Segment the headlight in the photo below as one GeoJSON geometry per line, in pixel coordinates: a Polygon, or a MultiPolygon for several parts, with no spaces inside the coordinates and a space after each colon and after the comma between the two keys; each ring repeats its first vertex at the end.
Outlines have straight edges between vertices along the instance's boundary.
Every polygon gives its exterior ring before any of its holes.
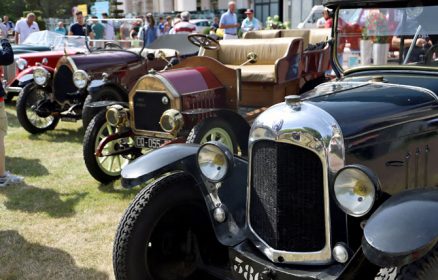
{"type": "Polygon", "coordinates": [[[164,112],[161,117],[159,122],[161,127],[165,132],[172,133],[176,133],[180,130],[181,130],[184,124],[184,122],[182,114],[177,110],[173,109],[169,109],[164,112]]]}
{"type": "Polygon", "coordinates": [[[27,67],[28,63],[25,59],[20,58],[16,60],[16,65],[19,70],[23,70],[27,67]]]}
{"type": "Polygon", "coordinates": [[[202,174],[209,180],[213,182],[218,182],[224,179],[228,172],[230,167],[233,161],[233,157],[231,153],[226,146],[218,142],[208,142],[200,147],[198,152],[197,157],[198,166],[202,174]]]}
{"type": "Polygon", "coordinates": [[[126,111],[124,110],[123,106],[117,104],[109,107],[106,112],[106,118],[107,122],[113,126],[118,126],[124,123],[128,120],[128,115],[126,111]]]}
{"type": "Polygon", "coordinates": [[[75,85],[78,89],[82,89],[86,87],[87,85],[89,80],[89,76],[88,75],[85,71],[81,70],[78,70],[74,72],[73,77],[73,81],[75,85]]]}
{"type": "Polygon", "coordinates": [[[339,171],[334,182],[334,191],[336,200],[341,209],[349,215],[356,217],[362,216],[368,213],[371,209],[376,198],[376,194],[379,187],[379,183],[377,179],[370,170],[362,166],[347,166],[339,171]]]}
{"type": "Polygon", "coordinates": [[[46,69],[41,67],[38,67],[34,69],[33,76],[34,81],[37,85],[41,86],[45,86],[47,83],[50,76],[50,74],[46,69]]]}

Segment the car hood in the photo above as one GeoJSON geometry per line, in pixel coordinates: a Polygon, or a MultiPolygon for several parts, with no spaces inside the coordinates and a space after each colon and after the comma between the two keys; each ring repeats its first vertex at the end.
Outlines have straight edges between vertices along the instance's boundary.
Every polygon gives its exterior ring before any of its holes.
{"type": "Polygon", "coordinates": [[[303,99],[312,104],[319,107],[334,117],[340,126],[345,139],[351,138],[372,131],[377,131],[403,123],[408,122],[416,118],[423,118],[432,114],[431,111],[436,109],[438,104],[436,96],[433,91],[427,88],[410,85],[395,84],[387,82],[355,81],[350,81],[346,81],[325,83],[304,95],[303,99]]]}
{"type": "Polygon", "coordinates": [[[124,65],[140,61],[141,57],[133,52],[123,51],[104,51],[102,52],[79,55],[74,55],[70,57],[73,61],[78,69],[85,70],[85,71],[90,70],[107,68],[111,68],[118,65],[124,65]]]}

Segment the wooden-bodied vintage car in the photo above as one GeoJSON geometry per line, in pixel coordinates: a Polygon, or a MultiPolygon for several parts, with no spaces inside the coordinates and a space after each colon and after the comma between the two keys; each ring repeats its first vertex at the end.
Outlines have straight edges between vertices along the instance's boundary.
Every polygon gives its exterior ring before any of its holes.
{"type": "MultiPolygon", "coordinates": [[[[287,96],[285,101],[270,108],[257,117],[249,130],[249,159],[238,157],[218,141],[201,145],[175,144],[153,151],[137,159],[122,170],[122,184],[129,188],[156,178],[141,190],[124,214],[116,234],[113,256],[116,279],[237,279],[436,279],[438,274],[438,163],[438,76],[438,26],[435,19],[438,9],[437,1],[367,0],[327,0],[326,5],[335,11],[333,56],[338,79],[321,85],[301,96],[287,96]],[[343,31],[338,19],[339,14],[360,12],[362,10],[385,14],[389,9],[397,15],[398,31],[389,31],[383,23],[376,36],[391,36],[400,41],[399,50],[388,53],[388,46],[377,46],[372,66],[353,66],[346,71],[339,64],[337,42],[342,42],[343,31]],[[420,45],[430,43],[428,50],[420,45]]],[[[375,46],[387,41],[375,38],[375,46]]]]}
{"type": "MultiPolygon", "coordinates": [[[[129,104],[117,104],[109,107],[107,112],[103,111],[92,120],[84,136],[84,157],[87,168],[92,176],[103,183],[117,179],[123,166],[149,149],[155,149],[165,144],[188,141],[195,143],[201,143],[211,140],[221,141],[236,153],[246,154],[249,129],[251,121],[268,106],[282,101],[285,95],[299,92],[303,88],[325,79],[324,73],[329,68],[329,45],[321,44],[319,50],[303,51],[303,45],[309,46],[309,30],[306,37],[288,37],[278,38],[274,36],[269,40],[253,39],[217,41],[204,35],[189,35],[190,39],[201,48],[198,56],[188,58],[169,71],[152,73],[142,77],[131,91],[129,97],[129,104]]],[[[322,30],[315,37],[325,42],[330,34],[330,30],[322,30]]],[[[105,102],[99,106],[106,107],[113,103],[105,102]]]]}
{"type": "MultiPolygon", "coordinates": [[[[120,102],[127,101],[128,92],[139,78],[151,69],[163,69],[169,64],[171,59],[179,57],[178,49],[153,49],[137,47],[131,48],[134,43],[141,46],[143,41],[112,41],[108,42],[98,41],[91,41],[88,48],[91,52],[64,56],[60,58],[53,72],[44,67],[33,68],[33,82],[24,87],[17,102],[17,117],[23,127],[30,133],[40,133],[55,128],[59,120],[72,121],[83,119],[85,127],[95,112],[84,105],[98,100],[115,100],[120,102]]],[[[156,41],[166,42],[165,36],[156,41]]],[[[191,53],[196,55],[196,49],[191,53]]]]}

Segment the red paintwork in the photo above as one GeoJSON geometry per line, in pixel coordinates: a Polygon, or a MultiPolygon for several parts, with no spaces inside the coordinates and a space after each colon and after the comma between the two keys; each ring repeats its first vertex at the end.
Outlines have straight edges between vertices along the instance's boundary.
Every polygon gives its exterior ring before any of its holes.
{"type": "MultiPolygon", "coordinates": [[[[19,56],[20,58],[25,59],[28,63],[29,67],[33,66],[37,63],[41,63],[44,58],[47,58],[48,62],[46,65],[54,69],[59,59],[65,54],[64,51],[48,51],[46,52],[27,53],[19,56]]],[[[70,55],[76,54],[78,51],[67,50],[67,54],[70,55]]]]}
{"type": "Polygon", "coordinates": [[[179,94],[183,95],[186,93],[202,91],[207,90],[210,88],[204,78],[200,71],[196,69],[187,68],[183,70],[179,70],[164,72],[162,74],[163,77],[166,78],[179,94]]]}

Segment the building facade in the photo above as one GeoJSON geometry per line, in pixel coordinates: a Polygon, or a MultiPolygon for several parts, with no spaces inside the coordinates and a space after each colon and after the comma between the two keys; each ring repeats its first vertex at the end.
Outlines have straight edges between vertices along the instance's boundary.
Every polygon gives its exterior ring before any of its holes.
{"type": "MultiPolygon", "coordinates": [[[[307,15],[314,5],[321,5],[323,0],[235,0],[237,9],[245,9],[250,8],[254,9],[255,17],[264,22],[268,16],[279,15],[283,21],[289,21],[292,27],[296,27],[307,15]]],[[[144,15],[148,12],[152,12],[158,14],[186,11],[194,12],[195,11],[219,11],[227,9],[229,0],[124,0],[124,8],[125,14],[136,15],[144,15]]]]}

